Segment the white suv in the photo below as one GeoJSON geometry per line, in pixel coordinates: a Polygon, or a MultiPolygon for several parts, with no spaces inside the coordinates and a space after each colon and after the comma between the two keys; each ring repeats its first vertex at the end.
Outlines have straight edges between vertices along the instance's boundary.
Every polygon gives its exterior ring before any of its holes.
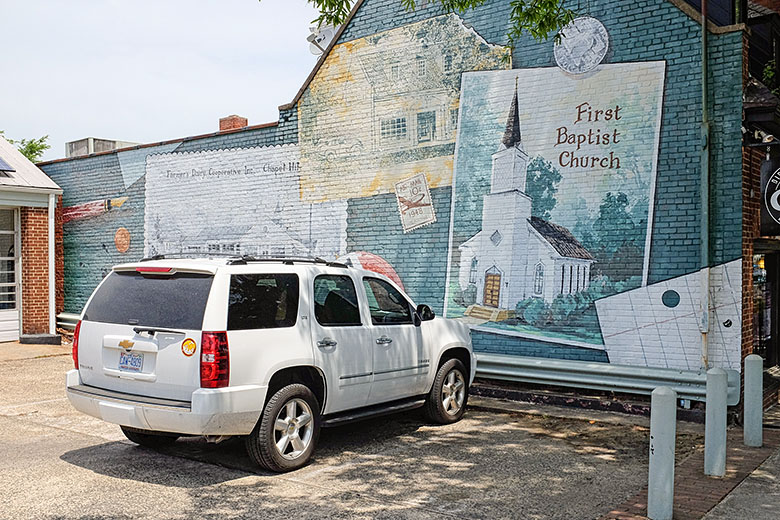
{"type": "Polygon", "coordinates": [[[289,471],[305,465],[314,450],[320,427],[340,424],[357,419],[424,406],[430,420],[447,424],[462,418],[476,367],[468,328],[464,324],[436,317],[427,305],[415,306],[397,285],[383,275],[317,259],[156,259],[116,266],[91,295],[76,329],[73,345],[74,370],[67,372],[67,396],[76,409],[120,426],[129,439],[144,446],[161,446],[183,435],[206,435],[211,441],[234,435],[246,435],[246,447],[253,460],[272,471],[289,471]]]}

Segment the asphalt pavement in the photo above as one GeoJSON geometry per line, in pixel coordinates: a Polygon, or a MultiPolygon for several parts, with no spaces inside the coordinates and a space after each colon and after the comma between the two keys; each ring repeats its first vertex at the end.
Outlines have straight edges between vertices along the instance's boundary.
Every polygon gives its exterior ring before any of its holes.
{"type": "MultiPolygon", "coordinates": [[[[648,429],[646,418],[475,398],[463,421],[446,427],[428,424],[418,412],[399,414],[323,430],[313,462],[299,471],[278,476],[259,469],[248,460],[240,438],[212,445],[201,438],[185,438],[161,452],[138,447],[125,439],[118,427],[76,412],[64,397],[64,373],[72,366],[69,347],[40,347],[0,345],[0,369],[2,377],[0,404],[0,484],[0,518],[92,519],[168,518],[172,519],[305,518],[469,518],[578,519],[599,518],[646,486],[648,429]]],[[[677,453],[682,458],[701,449],[703,438],[701,425],[680,424],[677,453]]],[[[756,472],[731,495],[750,487],[756,472]]]]}

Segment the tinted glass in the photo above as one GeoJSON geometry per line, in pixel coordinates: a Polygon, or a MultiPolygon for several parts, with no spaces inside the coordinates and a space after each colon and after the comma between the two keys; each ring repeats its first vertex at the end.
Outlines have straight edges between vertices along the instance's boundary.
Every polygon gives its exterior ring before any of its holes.
{"type": "Polygon", "coordinates": [[[291,327],[295,325],[297,317],[299,297],[299,280],[296,274],[247,274],[231,276],[228,316],[228,330],[236,330],[270,328],[291,327]]]}
{"type": "Polygon", "coordinates": [[[83,318],[91,321],[177,329],[201,329],[206,304],[213,279],[213,275],[189,273],[179,273],[167,276],[145,276],[135,272],[111,272],[92,299],[83,318]]]}
{"type": "Polygon", "coordinates": [[[315,315],[318,322],[325,326],[350,326],[361,325],[357,296],[354,285],[351,278],[347,276],[323,275],[317,277],[314,282],[315,315]]]}
{"type": "Polygon", "coordinates": [[[373,325],[374,324],[404,324],[413,322],[410,304],[408,302],[398,290],[388,283],[382,280],[373,278],[364,278],[363,282],[366,292],[373,325]]]}

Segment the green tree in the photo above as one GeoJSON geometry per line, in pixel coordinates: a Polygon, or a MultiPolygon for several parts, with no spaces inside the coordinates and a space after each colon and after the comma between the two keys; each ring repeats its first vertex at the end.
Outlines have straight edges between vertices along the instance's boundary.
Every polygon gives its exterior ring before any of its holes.
{"type": "Polygon", "coordinates": [[[536,156],[529,164],[527,168],[526,181],[526,193],[532,200],[532,215],[546,220],[550,219],[551,212],[554,208],[557,202],[555,195],[557,192],[557,184],[561,181],[562,177],[559,171],[553,167],[552,163],[540,156],[536,156]]]}
{"type": "MultiPolygon", "coordinates": [[[[575,12],[563,6],[563,0],[510,0],[510,29],[508,35],[509,44],[514,48],[514,43],[524,32],[528,32],[536,41],[546,40],[552,33],[557,41],[561,29],[574,19],[575,12]]],[[[318,24],[337,26],[345,22],[356,0],[307,0],[320,12],[320,16],[315,20],[318,24]]],[[[488,0],[429,0],[440,4],[446,12],[463,12],[483,5],[488,0]]],[[[418,4],[424,3],[419,0],[399,0],[402,6],[408,10],[414,10],[418,4]]]]}
{"type": "MultiPolygon", "coordinates": [[[[46,142],[49,136],[45,134],[45,136],[38,138],[15,140],[5,138],[8,142],[16,146],[19,151],[32,162],[38,162],[46,150],[50,149],[51,146],[46,142]]],[[[0,136],[4,137],[4,131],[0,130],[0,136]]]]}
{"type": "Polygon", "coordinates": [[[596,250],[592,252],[598,261],[595,267],[596,272],[607,276],[614,281],[623,281],[641,275],[643,266],[642,228],[637,225],[631,215],[627,194],[620,192],[616,193],[608,192],[600,205],[599,215],[593,225],[594,239],[597,245],[596,250]]]}

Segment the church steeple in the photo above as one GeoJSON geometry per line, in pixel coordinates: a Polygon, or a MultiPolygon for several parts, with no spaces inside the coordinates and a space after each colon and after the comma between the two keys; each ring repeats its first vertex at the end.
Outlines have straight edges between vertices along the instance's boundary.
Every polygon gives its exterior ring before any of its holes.
{"type": "Polygon", "coordinates": [[[514,92],[507,120],[505,132],[501,142],[505,149],[511,148],[522,141],[519,122],[520,120],[518,111],[517,82],[517,77],[516,79],[514,92]]]}

